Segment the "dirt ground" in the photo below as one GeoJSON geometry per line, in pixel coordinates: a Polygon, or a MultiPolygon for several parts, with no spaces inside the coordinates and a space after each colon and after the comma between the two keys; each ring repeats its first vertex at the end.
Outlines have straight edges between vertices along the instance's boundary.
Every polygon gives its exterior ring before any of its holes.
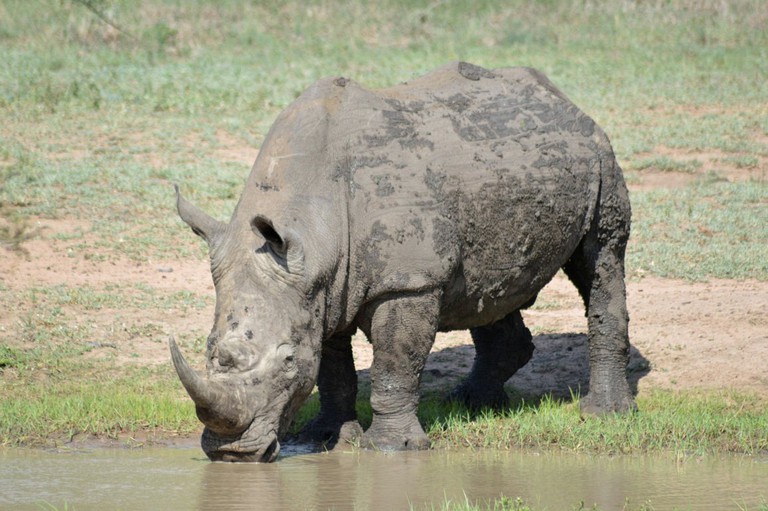
{"type": "MultiPolygon", "coordinates": [[[[630,376],[640,392],[653,388],[680,389],[740,389],[768,395],[768,282],[712,280],[703,284],[647,277],[628,283],[631,344],[630,376]]],[[[40,236],[23,244],[29,255],[3,250],[0,265],[3,286],[12,291],[52,285],[85,286],[99,290],[118,284],[128,290],[152,287],[158,296],[187,291],[210,297],[205,308],[159,310],[135,309],[63,310],[62,319],[71,325],[88,325],[97,336],[87,357],[111,357],[120,364],[171,364],[166,342],[169,335],[193,337],[206,335],[212,322],[214,294],[207,260],[190,260],[182,262],[154,261],[140,264],[132,261],[101,261],[80,257],[62,234],[89,230],[87,224],[56,220],[40,220],[40,236]]],[[[585,388],[588,383],[586,325],[582,304],[574,288],[561,273],[540,294],[536,307],[524,313],[526,324],[533,332],[536,349],[532,360],[507,383],[523,396],[547,393],[568,397],[571,388],[585,388]]],[[[474,351],[467,332],[454,332],[438,335],[423,378],[425,390],[462,377],[471,367],[474,351]]],[[[364,379],[372,358],[371,348],[360,334],[354,339],[355,362],[364,379]]],[[[0,334],[9,339],[20,329],[18,310],[0,313],[0,334]]]]}

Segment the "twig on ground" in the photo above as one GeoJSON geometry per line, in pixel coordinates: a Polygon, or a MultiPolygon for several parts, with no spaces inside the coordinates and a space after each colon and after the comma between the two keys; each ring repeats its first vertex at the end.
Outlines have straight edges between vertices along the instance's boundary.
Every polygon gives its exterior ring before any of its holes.
{"type": "Polygon", "coordinates": [[[112,27],[132,40],[137,41],[138,38],[118,24],[96,6],[93,0],[73,0],[73,1],[82,5],[105,23],[112,27]]]}

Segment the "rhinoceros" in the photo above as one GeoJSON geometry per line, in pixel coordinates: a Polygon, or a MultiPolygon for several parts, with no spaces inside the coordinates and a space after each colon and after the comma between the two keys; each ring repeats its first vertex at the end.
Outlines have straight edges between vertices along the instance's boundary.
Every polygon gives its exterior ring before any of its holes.
{"type": "Polygon", "coordinates": [[[321,412],[304,430],[305,438],[358,437],[359,445],[384,449],[422,449],[430,444],[416,416],[421,374],[437,332],[469,329],[477,352],[472,369],[451,396],[477,408],[505,402],[504,384],[532,355],[533,343],[519,311],[532,304],[541,288],[562,268],[584,300],[588,324],[590,376],[589,391],[579,402],[584,415],[630,411],[636,406],[626,378],[629,344],[623,261],[630,227],[630,205],[623,175],[606,134],[541,73],[531,68],[487,69],[459,61],[388,89],[370,90],[347,78],[327,78],[314,83],[279,115],[266,137],[229,223],[217,221],[177,194],[177,209],[184,222],[208,243],[216,298],[214,325],[207,341],[207,375],[202,375],[191,368],[171,339],[172,360],[204,426],[201,445],[210,460],[273,462],[296,412],[317,385],[321,412]],[[371,390],[372,424],[363,434],[356,421],[357,380],[350,338],[359,328],[372,344],[371,390]]]}

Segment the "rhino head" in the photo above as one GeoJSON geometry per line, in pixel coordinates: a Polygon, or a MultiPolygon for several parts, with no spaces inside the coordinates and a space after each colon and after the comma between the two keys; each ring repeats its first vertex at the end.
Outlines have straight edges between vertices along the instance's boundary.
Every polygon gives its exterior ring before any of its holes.
{"type": "Polygon", "coordinates": [[[280,449],[279,439],[285,434],[297,410],[312,391],[317,378],[325,312],[323,279],[308,270],[304,254],[304,245],[297,234],[289,229],[282,229],[265,216],[253,213],[240,203],[230,223],[217,221],[180,196],[177,186],[177,208],[182,219],[208,243],[216,298],[214,324],[207,342],[206,375],[201,375],[191,368],[172,339],[170,345],[173,363],[182,383],[195,404],[197,416],[205,425],[201,443],[204,452],[212,461],[275,461],[280,449]]]}

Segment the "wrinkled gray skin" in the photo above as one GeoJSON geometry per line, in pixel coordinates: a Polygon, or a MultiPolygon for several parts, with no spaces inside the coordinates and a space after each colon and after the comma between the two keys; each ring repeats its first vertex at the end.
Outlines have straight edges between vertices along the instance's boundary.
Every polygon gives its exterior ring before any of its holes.
{"type": "Polygon", "coordinates": [[[534,302],[537,293],[561,267],[577,287],[586,305],[590,344],[590,390],[580,403],[584,414],[623,412],[636,408],[625,376],[629,347],[624,279],[624,252],[629,233],[630,207],[623,177],[606,135],[539,72],[524,68],[487,70],[465,63],[453,63],[407,83],[374,92],[346,79],[325,79],[315,83],[279,116],[264,142],[230,223],[217,222],[179,196],[177,205],[182,219],[208,242],[217,298],[214,324],[208,340],[206,377],[192,371],[171,341],[173,361],[205,427],[201,446],[212,460],[273,461],[294,414],[317,383],[321,400],[321,413],[302,433],[306,439],[350,438],[362,433],[361,445],[385,449],[420,449],[430,444],[416,417],[419,379],[437,331],[470,329],[478,353],[469,377],[451,396],[475,407],[505,403],[504,382],[529,360],[534,348],[519,311],[534,302]],[[372,425],[363,435],[355,417],[356,377],[349,338],[360,327],[373,345],[371,404],[374,412],[372,425]]]}

